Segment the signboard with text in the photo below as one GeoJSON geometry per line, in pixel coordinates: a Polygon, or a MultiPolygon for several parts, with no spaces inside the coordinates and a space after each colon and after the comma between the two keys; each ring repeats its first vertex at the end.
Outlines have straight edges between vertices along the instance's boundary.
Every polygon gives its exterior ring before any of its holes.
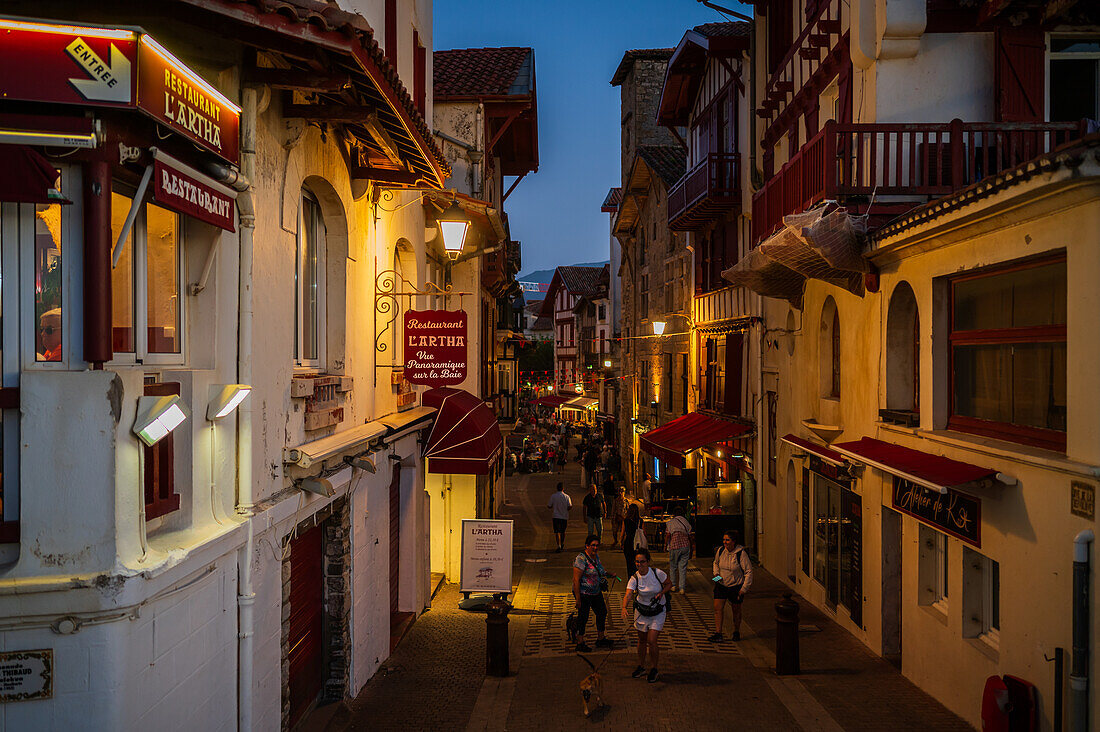
{"type": "Polygon", "coordinates": [[[167,128],[190,139],[234,164],[239,158],[239,108],[149,36],[134,30],[28,22],[0,18],[0,98],[14,100],[79,105],[83,107],[138,108],[167,128]]]}
{"type": "Polygon", "coordinates": [[[162,155],[154,161],[153,192],[154,200],[168,208],[231,232],[235,231],[234,220],[235,200],[231,191],[215,183],[205,176],[196,173],[180,163],[171,160],[162,155]]]}
{"type": "Polygon", "coordinates": [[[51,698],[53,694],[53,653],[52,649],[0,652],[0,703],[4,703],[51,698]]]}
{"type": "Polygon", "coordinates": [[[958,538],[978,548],[981,547],[981,506],[980,499],[949,489],[946,495],[900,478],[894,477],[892,504],[893,508],[912,516],[928,526],[958,538]]]}
{"type": "Polygon", "coordinates": [[[512,593],[513,524],[511,520],[462,519],[460,592],[512,593]]]}
{"type": "Polygon", "coordinates": [[[467,314],[463,311],[432,310],[422,311],[411,310],[404,313],[404,377],[409,383],[426,385],[434,388],[459,384],[467,378],[467,314]]]}

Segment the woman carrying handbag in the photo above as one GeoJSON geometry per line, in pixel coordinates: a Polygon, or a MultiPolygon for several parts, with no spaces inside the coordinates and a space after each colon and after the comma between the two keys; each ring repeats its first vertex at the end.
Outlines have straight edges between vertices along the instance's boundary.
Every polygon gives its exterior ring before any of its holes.
{"type": "Polygon", "coordinates": [[[669,603],[668,593],[671,585],[668,575],[659,569],[650,567],[651,556],[648,549],[642,548],[635,551],[635,562],[638,568],[628,582],[623,601],[621,617],[625,620],[632,602],[634,611],[634,627],[638,634],[638,664],[632,675],[633,679],[646,675],[649,684],[659,680],[658,664],[659,660],[658,638],[666,620],[669,603]],[[647,652],[652,665],[647,675],[645,667],[647,652]]]}

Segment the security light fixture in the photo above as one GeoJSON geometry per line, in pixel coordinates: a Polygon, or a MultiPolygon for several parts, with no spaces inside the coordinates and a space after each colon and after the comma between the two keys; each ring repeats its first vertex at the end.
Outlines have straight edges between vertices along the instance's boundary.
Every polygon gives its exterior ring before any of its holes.
{"type": "Polygon", "coordinates": [[[372,474],[376,473],[377,469],[375,462],[364,454],[359,456],[345,456],[344,462],[354,468],[360,469],[372,474]]]}
{"type": "Polygon", "coordinates": [[[451,205],[441,213],[437,220],[443,239],[444,248],[449,258],[453,261],[457,259],[463,250],[470,223],[468,218],[463,210],[454,200],[451,205]]]}
{"type": "Polygon", "coordinates": [[[211,385],[211,397],[207,411],[207,420],[216,421],[228,416],[247,398],[253,388],[249,385],[239,384],[211,385]]]}
{"type": "Polygon", "coordinates": [[[328,479],[320,477],[310,477],[301,480],[299,484],[300,488],[305,491],[317,494],[323,497],[332,497],[335,492],[331,483],[328,479]]]}
{"type": "Polygon", "coordinates": [[[137,414],[132,431],[148,446],[152,446],[168,435],[188,418],[189,414],[187,408],[178,395],[167,395],[163,396],[141,396],[138,402],[137,414]]]}
{"type": "Polygon", "coordinates": [[[665,321],[652,321],[652,325],[653,331],[655,335],[660,336],[664,334],[666,323],[665,321]]]}

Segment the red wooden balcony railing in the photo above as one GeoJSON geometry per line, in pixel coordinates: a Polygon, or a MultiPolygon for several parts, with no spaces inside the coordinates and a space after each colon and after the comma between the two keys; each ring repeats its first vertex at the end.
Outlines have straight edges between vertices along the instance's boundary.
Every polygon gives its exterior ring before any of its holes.
{"type": "Polygon", "coordinates": [[[711,153],[682,177],[669,191],[667,202],[669,226],[672,230],[695,230],[722,212],[740,204],[739,153],[711,153]]]}
{"type": "Polygon", "coordinates": [[[783,215],[803,211],[822,200],[869,202],[873,196],[880,207],[902,203],[906,209],[936,197],[945,196],[1046,153],[1083,134],[1083,124],[1074,122],[1016,123],[966,123],[956,120],[945,124],[840,124],[830,121],[753,196],[753,239],[756,244],[780,227],[783,215]]]}

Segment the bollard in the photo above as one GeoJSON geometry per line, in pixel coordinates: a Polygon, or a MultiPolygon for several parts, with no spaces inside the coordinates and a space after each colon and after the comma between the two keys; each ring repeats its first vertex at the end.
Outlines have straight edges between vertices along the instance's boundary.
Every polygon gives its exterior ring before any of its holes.
{"type": "Polygon", "coordinates": [[[781,600],[775,602],[777,628],[775,653],[776,659],[775,672],[779,675],[791,675],[800,673],[798,628],[799,628],[799,604],[792,599],[792,593],[786,592],[781,600]]]}
{"type": "Polygon", "coordinates": [[[489,602],[486,606],[487,615],[486,620],[487,627],[486,646],[486,674],[492,676],[505,677],[509,675],[508,613],[512,606],[498,598],[489,602]]]}

